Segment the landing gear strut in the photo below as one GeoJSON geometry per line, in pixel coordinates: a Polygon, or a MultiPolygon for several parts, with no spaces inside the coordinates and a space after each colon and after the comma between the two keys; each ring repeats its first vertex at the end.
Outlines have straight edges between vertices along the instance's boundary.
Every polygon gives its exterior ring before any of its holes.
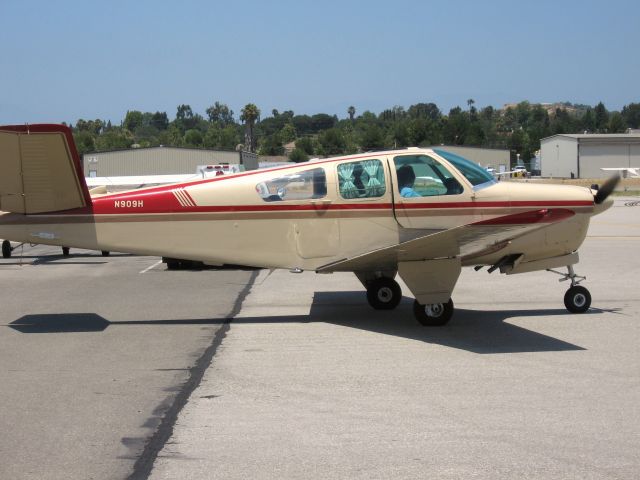
{"type": "Polygon", "coordinates": [[[571,286],[565,294],[564,299],[565,306],[570,313],[583,313],[587,311],[591,304],[591,297],[590,293],[586,288],[579,285],[586,277],[576,275],[572,265],[567,266],[568,273],[565,274],[554,270],[548,269],[549,272],[555,273],[563,277],[559,281],[571,280],[571,286]]]}
{"type": "Polygon", "coordinates": [[[371,281],[367,286],[367,300],[371,307],[378,310],[390,310],[396,308],[402,298],[401,286],[393,279],[386,277],[380,277],[371,281]]]}

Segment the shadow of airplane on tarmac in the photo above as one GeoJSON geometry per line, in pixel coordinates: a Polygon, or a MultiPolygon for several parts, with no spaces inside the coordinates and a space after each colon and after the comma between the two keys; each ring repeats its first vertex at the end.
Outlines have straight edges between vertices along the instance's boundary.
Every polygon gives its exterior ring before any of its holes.
{"type": "MultiPolygon", "coordinates": [[[[320,322],[449,347],[480,354],[565,351],[583,350],[585,348],[506,322],[513,317],[558,317],[558,322],[570,315],[565,309],[509,310],[487,311],[457,309],[451,322],[443,327],[423,327],[416,322],[411,311],[411,299],[405,298],[394,312],[373,310],[362,301],[363,293],[359,292],[316,292],[309,315],[290,315],[263,317],[145,320],[132,320],[112,322],[95,313],[71,313],[26,315],[10,323],[9,327],[22,333],[60,333],[101,332],[110,327],[120,327],[132,325],[166,326],[171,325],[221,325],[226,323],[241,324],[262,324],[313,323],[320,322]]],[[[598,315],[616,311],[593,309],[583,315],[598,315]]]]}

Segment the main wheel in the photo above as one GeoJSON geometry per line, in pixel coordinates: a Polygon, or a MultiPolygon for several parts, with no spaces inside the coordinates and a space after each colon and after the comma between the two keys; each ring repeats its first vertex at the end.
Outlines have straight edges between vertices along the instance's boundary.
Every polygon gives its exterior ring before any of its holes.
{"type": "Polygon", "coordinates": [[[423,305],[416,300],[414,301],[413,308],[414,314],[417,320],[424,326],[441,326],[446,324],[452,317],[454,310],[454,306],[451,297],[447,303],[440,303],[423,305]]]}
{"type": "Polygon", "coordinates": [[[12,248],[9,240],[4,240],[2,243],[2,254],[3,258],[10,258],[12,253],[12,248]]]}
{"type": "Polygon", "coordinates": [[[70,247],[62,247],[62,252],[64,257],[68,257],[70,253],[70,247]]]}
{"type": "Polygon", "coordinates": [[[390,310],[396,308],[402,298],[402,293],[401,288],[395,280],[385,277],[374,279],[368,286],[367,291],[367,300],[371,307],[378,310],[390,310]]]}
{"type": "Polygon", "coordinates": [[[575,285],[569,288],[565,294],[564,299],[564,303],[568,311],[572,313],[583,313],[587,311],[591,304],[591,296],[588,290],[584,287],[575,285]]]}
{"type": "Polygon", "coordinates": [[[110,251],[101,251],[101,255],[104,257],[108,257],[110,255],[110,251]]]}

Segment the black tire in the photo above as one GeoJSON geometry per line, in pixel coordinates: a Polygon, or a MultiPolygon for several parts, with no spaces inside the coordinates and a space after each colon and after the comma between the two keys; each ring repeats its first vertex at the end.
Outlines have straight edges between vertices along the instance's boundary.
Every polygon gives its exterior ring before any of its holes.
{"type": "Polygon", "coordinates": [[[101,251],[101,255],[104,257],[108,257],[110,254],[110,252],[108,251],[101,251]]]}
{"type": "Polygon", "coordinates": [[[368,285],[367,292],[367,299],[370,306],[377,310],[391,310],[397,307],[402,298],[402,293],[400,285],[394,280],[390,278],[382,277],[374,280],[368,285]]]}
{"type": "Polygon", "coordinates": [[[3,258],[10,258],[12,253],[12,249],[10,241],[6,240],[5,239],[2,243],[2,254],[3,258]]]}
{"type": "Polygon", "coordinates": [[[169,258],[165,259],[164,259],[168,270],[177,270],[181,269],[182,265],[180,261],[181,260],[176,259],[169,258]]]}
{"type": "Polygon", "coordinates": [[[579,286],[573,286],[568,289],[564,297],[564,304],[568,311],[572,313],[583,313],[587,311],[591,304],[591,296],[589,292],[585,287],[579,286]]]}
{"type": "Polygon", "coordinates": [[[62,252],[64,257],[68,257],[70,254],[70,247],[62,247],[62,252]]]}
{"type": "Polygon", "coordinates": [[[442,326],[448,323],[452,317],[454,310],[454,306],[451,297],[447,303],[442,303],[426,305],[420,304],[416,299],[414,302],[413,309],[415,317],[423,326],[442,326]]]}

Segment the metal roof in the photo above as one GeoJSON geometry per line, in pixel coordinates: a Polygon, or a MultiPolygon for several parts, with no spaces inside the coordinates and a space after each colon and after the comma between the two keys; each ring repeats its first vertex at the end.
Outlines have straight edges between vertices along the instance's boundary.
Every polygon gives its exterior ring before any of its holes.
{"type": "Polygon", "coordinates": [[[622,143],[640,143],[640,134],[631,134],[628,133],[624,134],[559,134],[543,138],[540,140],[543,141],[558,137],[563,137],[575,139],[579,141],[609,142],[622,143]]]}

